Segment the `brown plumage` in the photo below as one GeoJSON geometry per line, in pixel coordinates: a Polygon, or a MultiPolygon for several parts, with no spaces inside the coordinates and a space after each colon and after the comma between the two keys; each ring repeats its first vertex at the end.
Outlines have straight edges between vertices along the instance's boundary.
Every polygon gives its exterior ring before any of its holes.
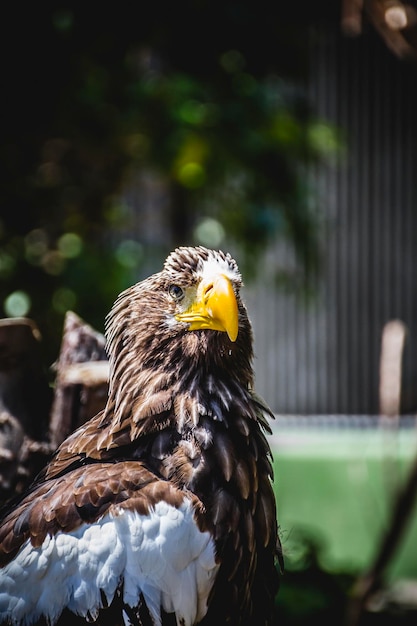
{"type": "Polygon", "coordinates": [[[16,624],[45,621],[60,624],[97,620],[97,624],[191,624],[271,625],[278,582],[278,569],[282,564],[272,480],[271,454],[265,434],[271,412],[253,391],[251,325],[240,297],[241,277],[232,257],[200,247],[176,249],[167,259],[162,271],[121,293],[108,317],[106,330],[111,371],[109,395],[105,410],[66,439],[29,491],[4,514],[0,527],[0,621],[16,624]],[[45,595],[45,604],[19,586],[14,575],[29,563],[25,583],[45,595]],[[102,539],[105,527],[120,541],[120,559],[116,558],[102,539]],[[58,567],[62,582],[48,600],[45,579],[57,580],[54,568],[58,567]],[[165,525],[165,502],[169,507],[167,520],[184,513],[183,527],[165,525]],[[182,575],[191,583],[189,598],[181,582],[182,601],[173,590],[182,575]],[[134,569],[128,571],[129,550],[137,554],[138,581],[134,569]],[[175,546],[176,531],[184,536],[184,564],[181,557],[182,546],[175,546]],[[154,541],[170,547],[147,553],[148,545],[154,541]],[[124,519],[136,524],[134,533],[121,528],[124,519]],[[132,580],[137,589],[135,598],[126,590],[132,580]],[[200,546],[189,558],[185,553],[193,543],[200,546]],[[149,529],[154,521],[157,510],[159,531],[149,529]],[[163,568],[156,565],[158,558],[167,559],[163,568]],[[45,609],[54,594],[55,607],[45,609]],[[82,548],[91,534],[92,539],[88,549],[82,548]],[[2,583],[7,592],[1,600],[2,583]],[[26,608],[20,610],[22,594],[26,608]],[[171,565],[177,574],[169,575],[171,565]]]}

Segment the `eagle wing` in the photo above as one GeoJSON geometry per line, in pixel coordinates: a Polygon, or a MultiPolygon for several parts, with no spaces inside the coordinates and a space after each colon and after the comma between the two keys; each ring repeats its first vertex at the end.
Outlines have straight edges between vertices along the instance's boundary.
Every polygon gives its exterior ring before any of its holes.
{"type": "Polygon", "coordinates": [[[55,623],[65,608],[90,620],[98,619],[101,609],[119,601],[126,617],[138,611],[137,623],[141,623],[139,598],[155,624],[161,624],[161,611],[175,612],[181,623],[190,624],[200,620],[206,611],[208,594],[219,566],[216,562],[212,536],[202,525],[202,504],[194,495],[180,490],[167,481],[159,479],[140,462],[126,461],[119,463],[94,463],[74,469],[60,477],[39,484],[23,499],[3,521],[0,531],[0,562],[2,566],[0,592],[0,621],[6,619],[10,624],[33,623],[45,615],[49,623],[55,623]]]}

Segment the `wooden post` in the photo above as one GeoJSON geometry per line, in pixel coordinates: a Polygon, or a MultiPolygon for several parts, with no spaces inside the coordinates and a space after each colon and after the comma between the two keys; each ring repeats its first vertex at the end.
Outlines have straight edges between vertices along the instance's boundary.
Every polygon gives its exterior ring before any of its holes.
{"type": "Polygon", "coordinates": [[[107,399],[108,387],[108,363],[105,351],[105,343],[104,336],[96,331],[73,312],[68,312],[65,319],[63,337],[59,357],[55,367],[56,371],[56,383],[50,422],[50,440],[52,447],[56,448],[70,433],[104,408],[107,399]]]}

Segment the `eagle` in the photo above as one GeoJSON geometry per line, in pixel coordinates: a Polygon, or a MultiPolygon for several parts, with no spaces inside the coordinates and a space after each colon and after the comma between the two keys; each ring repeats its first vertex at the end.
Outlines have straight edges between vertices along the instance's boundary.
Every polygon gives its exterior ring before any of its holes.
{"type": "Polygon", "coordinates": [[[200,246],[176,248],[165,261],[162,270],[120,293],[106,319],[105,331],[110,371],[108,396],[104,410],[76,430],[63,442],[26,492],[5,507],[0,519],[0,624],[18,625],[76,625],[88,622],[114,626],[271,625],[283,564],[273,484],[272,454],[267,438],[273,413],[254,390],[253,331],[240,294],[242,278],[236,262],[230,254],[200,246]]]}

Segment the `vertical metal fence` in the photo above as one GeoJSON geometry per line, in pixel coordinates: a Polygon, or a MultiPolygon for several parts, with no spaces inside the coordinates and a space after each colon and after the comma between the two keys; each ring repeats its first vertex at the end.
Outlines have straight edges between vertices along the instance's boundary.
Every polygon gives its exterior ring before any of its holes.
{"type": "MultiPolygon", "coordinates": [[[[403,361],[402,412],[415,412],[417,405],[417,68],[395,58],[372,31],[356,39],[346,38],[334,28],[316,27],[311,34],[311,68],[308,88],[312,104],[318,115],[339,127],[346,141],[346,154],[338,163],[315,168],[309,173],[317,191],[324,220],[322,237],[324,265],[314,301],[306,308],[293,296],[277,292],[267,274],[261,282],[246,289],[246,296],[255,331],[257,388],[276,412],[301,414],[326,413],[372,414],[378,412],[379,361],[383,326],[391,319],[401,319],[408,329],[403,361]]],[[[268,253],[275,263],[292,265],[292,254],[285,244],[278,243],[268,253]]]]}

